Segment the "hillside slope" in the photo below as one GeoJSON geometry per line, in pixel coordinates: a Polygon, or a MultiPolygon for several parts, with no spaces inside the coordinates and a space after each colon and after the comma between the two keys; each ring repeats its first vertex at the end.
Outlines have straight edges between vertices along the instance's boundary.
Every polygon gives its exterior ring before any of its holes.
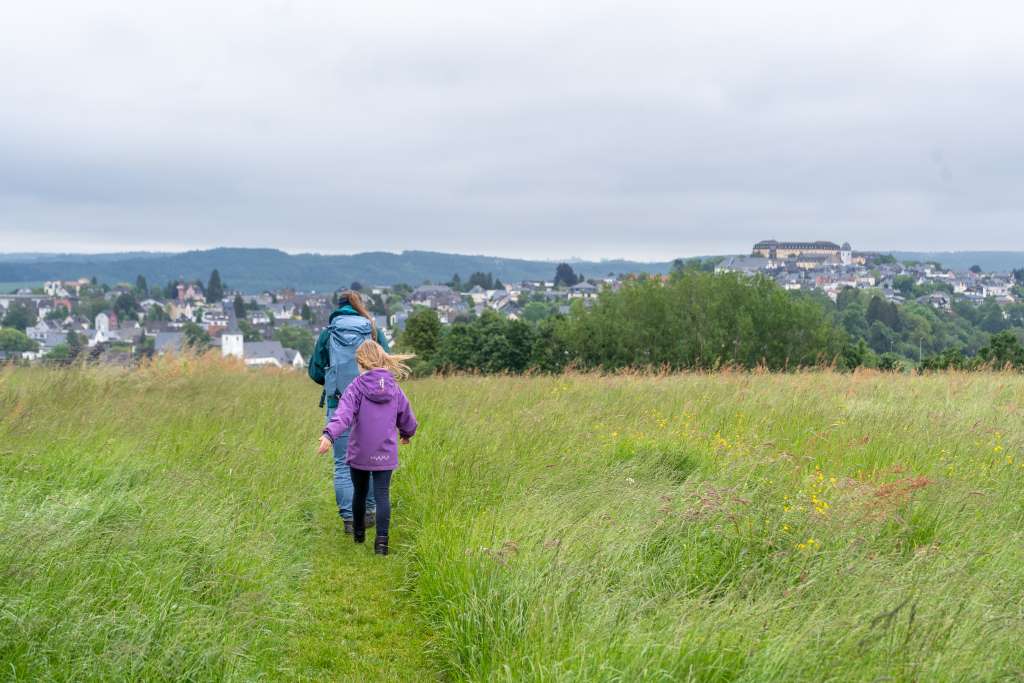
{"type": "Polygon", "coordinates": [[[394,555],[381,561],[337,533],[327,460],[312,453],[321,420],[315,387],[301,373],[246,371],[213,359],[185,364],[168,359],[143,371],[9,369],[0,373],[0,668],[18,680],[311,679],[315,680],[634,681],[1011,680],[1024,675],[1019,598],[1024,591],[1023,376],[996,374],[916,376],[814,373],[778,375],[731,373],[666,376],[460,377],[411,381],[406,387],[423,426],[395,474],[394,555]]]}
{"type": "MultiPolygon", "coordinates": [[[[553,278],[557,263],[550,262],[418,251],[408,251],[400,253],[378,252],[349,255],[290,254],[272,249],[219,248],[173,254],[147,254],[105,255],[92,259],[82,255],[40,259],[34,255],[8,256],[6,260],[0,257],[0,281],[7,282],[52,280],[95,276],[104,282],[134,282],[137,275],[143,274],[151,284],[162,284],[180,277],[205,280],[214,268],[220,271],[222,279],[233,287],[252,292],[268,288],[292,287],[304,290],[331,291],[357,281],[367,284],[389,285],[402,282],[416,286],[425,281],[446,282],[456,273],[465,278],[474,272],[490,272],[505,281],[553,278]]],[[[602,276],[610,272],[639,272],[664,273],[670,270],[671,262],[647,263],[614,260],[605,262],[574,262],[575,270],[591,276],[602,276]]]]}
{"type": "Polygon", "coordinates": [[[925,252],[898,251],[891,254],[901,261],[936,261],[948,268],[958,271],[967,271],[972,265],[978,265],[986,272],[1006,272],[1024,267],[1024,252],[1002,251],[953,251],[925,252]]]}

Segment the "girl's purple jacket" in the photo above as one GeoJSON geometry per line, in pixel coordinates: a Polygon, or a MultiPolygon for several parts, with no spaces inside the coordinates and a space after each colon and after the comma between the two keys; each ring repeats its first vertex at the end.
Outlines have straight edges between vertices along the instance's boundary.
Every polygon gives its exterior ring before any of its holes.
{"type": "Polygon", "coordinates": [[[333,443],[338,437],[351,428],[347,452],[347,463],[356,469],[373,471],[397,469],[398,463],[398,437],[409,438],[415,434],[418,424],[407,398],[390,373],[384,369],[374,369],[359,376],[350,384],[341,397],[338,407],[323,432],[333,443]]]}

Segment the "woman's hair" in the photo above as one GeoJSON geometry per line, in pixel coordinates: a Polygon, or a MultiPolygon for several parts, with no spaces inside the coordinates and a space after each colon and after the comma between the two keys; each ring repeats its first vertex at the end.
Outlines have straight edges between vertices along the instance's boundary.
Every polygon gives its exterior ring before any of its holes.
{"type": "Polygon", "coordinates": [[[390,354],[384,351],[383,347],[374,340],[367,340],[361,344],[356,353],[357,363],[364,369],[386,369],[399,379],[407,378],[411,372],[405,361],[415,357],[415,354],[390,354]]]}
{"type": "Polygon", "coordinates": [[[375,319],[367,309],[361,295],[356,290],[344,290],[339,297],[339,306],[347,302],[359,314],[370,321],[372,329],[372,335],[371,339],[377,340],[377,329],[375,319]]]}

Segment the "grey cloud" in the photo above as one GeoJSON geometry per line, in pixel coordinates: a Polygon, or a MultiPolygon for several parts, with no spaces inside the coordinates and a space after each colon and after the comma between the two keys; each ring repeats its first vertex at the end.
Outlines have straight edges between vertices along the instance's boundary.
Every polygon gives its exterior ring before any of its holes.
{"type": "Polygon", "coordinates": [[[999,2],[947,8],[921,2],[732,2],[690,7],[668,2],[468,3],[375,3],[355,8],[325,1],[220,3],[41,0],[0,10],[0,251],[96,245],[94,249],[242,245],[331,252],[418,248],[558,258],[571,255],[648,258],[743,250],[762,236],[847,240],[866,248],[1024,248],[1024,197],[1017,115],[1024,100],[1024,50],[1013,30],[1024,12],[999,2]]]}

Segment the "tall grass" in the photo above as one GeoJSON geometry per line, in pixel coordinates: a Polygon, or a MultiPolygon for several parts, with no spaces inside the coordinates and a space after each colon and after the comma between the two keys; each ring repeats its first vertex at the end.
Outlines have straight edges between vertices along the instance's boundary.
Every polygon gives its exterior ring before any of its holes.
{"type": "Polygon", "coordinates": [[[414,401],[424,416],[425,442],[400,479],[413,503],[416,596],[436,635],[436,651],[457,677],[475,680],[995,680],[1024,676],[1024,657],[1016,644],[1022,632],[1022,500],[1021,415],[1024,379],[1003,375],[907,377],[813,373],[800,375],[711,374],[657,378],[455,379],[417,383],[414,401]]]}
{"type": "Polygon", "coordinates": [[[323,475],[303,462],[317,421],[307,402],[281,400],[282,392],[296,387],[290,376],[269,374],[247,376],[195,360],[191,365],[161,364],[136,374],[105,370],[15,371],[2,374],[0,445],[0,653],[3,674],[22,680],[155,679],[250,679],[260,672],[277,670],[277,656],[302,609],[297,600],[303,573],[310,570],[303,556],[313,512],[322,503],[323,475]]]}
{"type": "MultiPolygon", "coordinates": [[[[1020,639],[1024,589],[1022,519],[1024,377],[996,374],[926,376],[719,373],[664,376],[462,377],[413,381],[406,386],[422,425],[395,481],[394,555],[375,566],[354,554],[319,557],[332,502],[326,464],[309,453],[322,420],[310,382],[292,373],[252,372],[203,360],[160,363],[139,371],[16,369],[0,375],[0,671],[13,679],[347,679],[350,668],[304,668],[293,644],[316,609],[307,584],[319,561],[336,564],[335,578],[351,572],[355,586],[376,566],[386,566],[405,596],[389,619],[412,618],[427,640],[433,665],[457,680],[780,680],[1000,680],[1024,676],[1020,639]]],[[[350,623],[340,614],[336,630],[316,629],[323,648],[388,624],[350,623]]],[[[359,679],[422,680],[422,670],[398,667],[376,676],[367,668],[359,679]]]]}

